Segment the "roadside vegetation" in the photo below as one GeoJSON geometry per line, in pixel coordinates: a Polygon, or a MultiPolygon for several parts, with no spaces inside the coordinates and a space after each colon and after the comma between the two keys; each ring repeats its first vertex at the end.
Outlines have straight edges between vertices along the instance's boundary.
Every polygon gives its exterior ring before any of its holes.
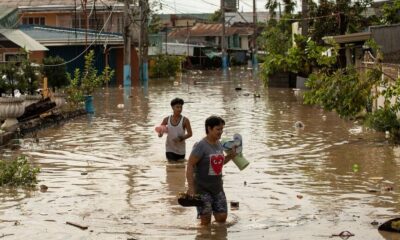
{"type": "Polygon", "coordinates": [[[261,75],[265,84],[268,84],[269,78],[275,74],[285,72],[291,72],[308,79],[305,84],[308,89],[304,95],[304,103],[318,105],[329,111],[336,111],[341,117],[349,119],[359,118],[364,121],[365,125],[378,131],[388,131],[394,140],[400,141],[400,122],[397,116],[400,110],[400,78],[392,79],[388,76],[383,77],[382,64],[383,56],[378,46],[373,40],[369,40],[366,44],[375,58],[375,64],[368,68],[357,68],[353,66],[344,66],[342,59],[341,48],[331,39],[322,37],[339,35],[358,32],[362,32],[367,26],[400,23],[398,13],[400,9],[400,0],[395,0],[391,5],[385,4],[380,19],[375,15],[367,17],[364,13],[367,8],[373,1],[365,0],[355,2],[345,1],[331,2],[323,1],[318,4],[310,3],[309,12],[308,28],[312,29],[306,36],[294,34],[292,38],[292,31],[291,24],[298,21],[302,17],[294,13],[294,3],[290,0],[285,0],[285,7],[279,21],[275,20],[278,3],[274,0],[268,0],[266,6],[272,14],[267,27],[258,40],[260,47],[267,53],[261,66],[261,75]],[[377,98],[384,99],[384,106],[373,111],[373,103],[377,98]],[[377,87],[384,87],[384,91],[378,91],[377,87]]]}
{"type": "Polygon", "coordinates": [[[163,54],[159,54],[161,55],[154,56],[150,62],[152,62],[149,67],[150,67],[149,71],[150,75],[150,77],[157,78],[174,77],[178,74],[177,73],[181,71],[182,62],[184,61],[184,58],[180,56],[176,56],[163,54]]]}

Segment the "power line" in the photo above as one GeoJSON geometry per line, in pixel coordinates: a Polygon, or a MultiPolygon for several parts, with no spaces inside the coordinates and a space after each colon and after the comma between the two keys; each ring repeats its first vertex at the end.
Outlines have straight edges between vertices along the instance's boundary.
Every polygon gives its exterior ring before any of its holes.
{"type": "Polygon", "coordinates": [[[94,35],[96,36],[94,39],[84,50],[75,57],[68,61],[64,62],[65,63],[47,65],[41,64],[41,66],[52,67],[60,66],[65,65],[74,61],[80,57],[86,52],[89,50],[92,45],[96,42],[97,36],[100,36],[103,31],[108,24],[109,21],[111,17],[113,12],[114,12],[115,8],[119,2],[117,1],[116,1],[107,19],[103,25],[103,26],[99,32],[94,35]]]}
{"type": "MultiPolygon", "coordinates": [[[[186,11],[186,13],[182,11],[180,11],[166,3],[166,2],[160,0],[160,2],[164,7],[164,5],[171,10],[178,12],[182,14],[188,14],[186,11]]],[[[198,11],[197,9],[196,13],[203,13],[202,11],[198,11]]],[[[185,5],[186,4],[178,4],[181,6],[185,7],[185,5]]],[[[190,6],[186,5],[188,7],[193,7],[191,6],[190,6]]]]}

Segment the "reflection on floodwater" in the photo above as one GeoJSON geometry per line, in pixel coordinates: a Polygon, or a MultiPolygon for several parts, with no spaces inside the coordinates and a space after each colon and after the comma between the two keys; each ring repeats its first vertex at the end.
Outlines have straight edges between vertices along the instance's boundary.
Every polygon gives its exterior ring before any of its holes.
{"type": "Polygon", "coordinates": [[[145,88],[122,89],[114,88],[98,92],[94,97],[95,113],[37,133],[19,140],[18,150],[1,149],[2,158],[9,158],[17,154],[24,154],[42,169],[39,177],[40,183],[49,187],[46,192],[4,188],[0,190],[0,233],[11,239],[259,239],[325,239],[346,230],[354,234],[354,239],[394,239],[392,233],[378,233],[374,220],[380,223],[399,215],[399,147],[391,145],[382,134],[364,128],[357,123],[341,119],[334,113],[324,111],[315,106],[303,105],[301,91],[289,89],[265,88],[258,82],[253,80],[251,71],[243,69],[229,71],[225,76],[220,71],[188,72],[174,79],[152,79],[145,88]],[[237,132],[243,136],[244,155],[251,164],[241,172],[232,162],[224,167],[224,185],[228,201],[239,202],[239,208],[229,209],[227,224],[200,227],[196,218],[196,208],[178,206],[176,199],[177,193],[185,191],[185,163],[172,164],[165,160],[165,138],[158,138],[153,128],[171,113],[170,100],[178,96],[185,100],[183,114],[190,119],[194,136],[186,141],[188,155],[194,143],[204,136],[204,120],[211,114],[221,115],[226,121],[224,136],[230,138],[237,132]],[[66,220],[89,227],[87,231],[65,224],[66,220]],[[255,92],[260,93],[260,97],[254,97],[255,92]]]}

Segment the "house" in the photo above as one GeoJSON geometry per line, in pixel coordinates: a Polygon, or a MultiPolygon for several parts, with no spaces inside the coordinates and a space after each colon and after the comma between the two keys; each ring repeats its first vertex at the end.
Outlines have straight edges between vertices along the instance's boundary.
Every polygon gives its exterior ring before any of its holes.
{"type": "MultiPolygon", "coordinates": [[[[220,51],[222,36],[222,24],[218,23],[207,24],[205,23],[196,23],[192,28],[186,28],[176,29],[170,32],[168,35],[169,42],[173,42],[203,46],[206,47],[199,54],[197,57],[208,57],[212,58],[219,55],[216,52],[220,51]]],[[[230,59],[239,63],[246,63],[246,54],[252,45],[252,41],[251,41],[254,31],[253,27],[245,26],[231,26],[225,28],[225,34],[227,41],[227,52],[232,58],[230,59]]]]}
{"type": "Polygon", "coordinates": [[[21,0],[17,1],[9,0],[0,0],[0,6],[4,6],[17,8],[18,14],[18,23],[26,25],[43,25],[56,27],[88,29],[109,32],[123,32],[123,20],[124,4],[116,1],[106,0],[99,1],[93,0],[87,0],[83,1],[75,0],[21,0]]]}
{"type": "Polygon", "coordinates": [[[363,60],[364,52],[371,49],[367,46],[366,41],[372,38],[378,45],[380,47],[383,54],[383,62],[388,63],[400,63],[400,46],[397,41],[400,39],[400,24],[395,24],[391,25],[370,26],[367,31],[357,33],[333,36],[325,37],[324,40],[331,38],[337,42],[341,47],[344,51],[340,57],[341,61],[341,66],[354,65],[359,66],[363,60]]]}
{"type": "MultiPolygon", "coordinates": [[[[237,23],[253,23],[254,17],[254,13],[252,12],[227,12],[229,13],[225,13],[225,22],[230,25],[237,23]]],[[[270,16],[271,15],[267,12],[257,12],[256,14],[257,22],[260,23],[265,23],[269,20],[270,16]]]]}
{"type": "Polygon", "coordinates": [[[161,14],[157,15],[159,19],[161,27],[165,29],[166,28],[170,29],[173,28],[180,28],[191,27],[195,25],[196,23],[201,22],[208,22],[211,15],[212,14],[206,13],[202,14],[161,14]]]}
{"type": "Polygon", "coordinates": [[[11,28],[15,27],[16,24],[18,19],[17,8],[15,7],[0,6],[0,28],[11,28]]]}
{"type": "MultiPolygon", "coordinates": [[[[77,68],[81,68],[84,64],[84,54],[87,50],[92,49],[95,51],[96,68],[100,71],[107,65],[115,70],[115,77],[111,82],[112,85],[123,85],[123,54],[124,44],[122,34],[114,33],[106,33],[95,31],[88,31],[80,29],[60,28],[46,26],[26,25],[21,25],[20,30],[44,46],[49,49],[45,56],[59,56],[67,62],[67,71],[71,73],[77,68]]],[[[133,83],[139,83],[138,59],[136,54],[132,54],[131,59],[132,69],[134,69],[132,76],[133,83]]],[[[132,53],[135,51],[134,46],[132,46],[132,53]]]]}
{"type": "Polygon", "coordinates": [[[28,53],[30,58],[34,62],[41,62],[45,54],[49,49],[23,32],[17,29],[0,29],[0,62],[18,61],[22,58],[26,58],[26,53],[28,53]]]}
{"type": "MultiPolygon", "coordinates": [[[[18,1],[4,0],[0,0],[0,5],[7,9],[15,9],[2,12],[0,20],[0,24],[7,25],[6,27],[12,28],[19,27],[21,31],[49,49],[44,56],[36,57],[35,61],[40,62],[46,56],[53,56],[57,55],[63,58],[67,61],[67,68],[70,73],[77,67],[83,66],[83,54],[89,47],[95,50],[95,55],[99,58],[95,60],[100,62],[98,67],[101,71],[106,63],[116,70],[115,78],[112,82],[117,85],[122,84],[123,74],[123,39],[122,34],[124,23],[124,4],[120,2],[108,0],[97,1],[93,0],[80,1],[76,0],[22,0],[18,1]]],[[[133,47],[138,45],[138,26],[133,32],[132,36],[136,36],[136,38],[132,38],[131,62],[132,80],[134,83],[138,82],[139,71],[138,68],[138,57],[136,49],[133,47]]]]}

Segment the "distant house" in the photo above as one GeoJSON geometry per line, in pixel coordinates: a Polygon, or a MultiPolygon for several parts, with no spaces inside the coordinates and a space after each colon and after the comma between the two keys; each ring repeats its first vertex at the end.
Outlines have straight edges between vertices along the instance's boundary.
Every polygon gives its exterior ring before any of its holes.
{"type": "Polygon", "coordinates": [[[49,49],[23,32],[17,29],[0,29],[0,62],[19,61],[22,59],[30,58],[34,62],[41,62],[45,54],[49,49]],[[25,55],[28,54],[28,56],[25,55]]]}
{"type": "MultiPolygon", "coordinates": [[[[222,33],[222,24],[216,23],[210,24],[200,23],[196,23],[193,27],[185,29],[176,29],[170,32],[168,35],[169,42],[174,42],[194,44],[203,45],[213,47],[218,47],[221,45],[222,33]]],[[[227,41],[228,49],[233,49],[248,50],[251,46],[251,36],[253,35],[254,29],[250,27],[237,27],[234,26],[230,27],[225,27],[225,34],[227,41]]]]}
{"type": "Polygon", "coordinates": [[[166,28],[170,29],[173,28],[181,28],[194,26],[196,23],[201,22],[207,22],[212,14],[206,13],[203,14],[161,14],[157,15],[159,18],[161,27],[165,29],[166,28]]]}
{"type": "MultiPolygon", "coordinates": [[[[118,85],[122,84],[123,74],[123,40],[122,33],[123,29],[124,5],[122,2],[107,0],[98,1],[94,0],[81,1],[73,0],[22,0],[18,1],[6,0],[0,0],[0,5],[8,11],[1,11],[0,16],[0,25],[9,28],[18,28],[32,39],[44,46],[49,50],[41,56],[35,56],[35,61],[41,63],[42,59],[47,56],[59,56],[67,61],[67,69],[71,72],[77,67],[82,67],[84,59],[83,55],[89,48],[95,50],[96,61],[100,71],[107,64],[116,70],[115,78],[112,82],[118,85]]],[[[137,52],[135,48],[138,42],[137,26],[133,31],[132,46],[131,54],[132,76],[133,82],[138,82],[139,73],[137,52]]]]}
{"type": "MultiPolygon", "coordinates": [[[[237,23],[253,23],[254,17],[254,16],[253,12],[230,12],[225,14],[225,22],[230,25],[237,23]]],[[[257,22],[260,23],[265,23],[269,20],[270,16],[271,15],[267,12],[257,12],[256,14],[257,22]]]]}
{"type": "Polygon", "coordinates": [[[124,4],[119,2],[108,0],[97,1],[93,0],[87,0],[86,5],[83,5],[83,1],[71,0],[21,0],[17,1],[9,0],[0,0],[0,6],[4,6],[17,8],[18,12],[19,24],[28,25],[44,25],[56,27],[88,29],[109,32],[122,32],[123,28],[123,18],[124,4]]]}
{"type": "MultiPolygon", "coordinates": [[[[193,47],[193,52],[195,59],[192,59],[192,62],[197,64],[204,65],[208,58],[212,59],[215,57],[220,58],[221,45],[222,35],[222,24],[218,23],[206,24],[208,23],[196,23],[193,27],[187,28],[178,28],[171,31],[168,35],[168,44],[162,46],[168,46],[170,43],[181,44],[184,49],[185,45],[193,47]],[[194,47],[196,44],[198,47],[194,47]]],[[[254,32],[253,28],[246,25],[244,26],[235,26],[225,27],[225,35],[230,63],[244,64],[247,62],[246,55],[248,51],[252,46],[252,37],[254,32]]],[[[220,61],[214,62],[210,65],[220,64],[220,61]]]]}
{"type": "MultiPolygon", "coordinates": [[[[108,65],[113,69],[115,69],[115,79],[112,80],[111,84],[116,85],[123,85],[123,51],[124,47],[122,34],[114,33],[101,33],[97,31],[86,31],[77,29],[65,28],[59,28],[44,26],[39,26],[23,25],[19,29],[44,46],[49,49],[46,56],[59,56],[67,62],[67,69],[71,74],[77,68],[81,68],[84,64],[84,54],[86,49],[93,49],[95,53],[96,66],[101,72],[105,66],[108,65]]],[[[131,58],[132,68],[134,73],[132,76],[134,82],[138,82],[138,60],[136,54],[132,54],[131,58]]],[[[135,52],[133,46],[131,52],[135,52]]]]}
{"type": "MultiPolygon", "coordinates": [[[[209,13],[195,14],[161,14],[157,15],[160,19],[160,23],[161,27],[166,28],[180,28],[191,27],[198,23],[211,23],[209,18],[213,15],[209,13]]],[[[253,23],[254,16],[253,12],[227,12],[225,15],[225,21],[227,25],[232,25],[236,23],[253,23]]],[[[268,12],[257,12],[257,22],[267,22],[270,16],[268,12]]]]}

